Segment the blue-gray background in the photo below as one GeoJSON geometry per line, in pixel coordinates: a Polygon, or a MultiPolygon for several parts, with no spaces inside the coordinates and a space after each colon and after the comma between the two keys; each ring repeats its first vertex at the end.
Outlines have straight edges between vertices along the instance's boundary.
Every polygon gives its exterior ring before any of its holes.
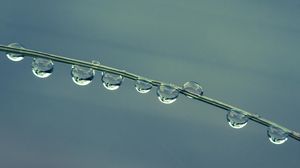
{"type": "MultiPolygon", "coordinates": [[[[259,114],[292,129],[300,131],[299,75],[300,31],[300,0],[281,1],[253,0],[249,1],[181,0],[59,0],[55,1],[27,0],[0,0],[0,44],[19,42],[28,48],[90,61],[96,59],[105,64],[158,80],[180,84],[190,80],[198,81],[204,87],[206,95],[259,114]]],[[[164,105],[157,100],[154,88],[148,95],[140,95],[133,88],[134,82],[126,80],[118,91],[112,92],[105,89],[101,85],[99,72],[91,84],[85,87],[75,86],[70,77],[70,66],[56,63],[53,75],[47,79],[37,79],[31,72],[31,59],[27,58],[20,63],[11,62],[1,52],[0,63],[0,106],[0,167],[7,168],[100,168],[176,168],[211,167],[298,167],[300,162],[300,143],[292,139],[281,145],[274,145],[269,142],[266,135],[266,128],[251,122],[242,130],[234,130],[227,125],[224,111],[181,96],[173,105],[164,105]]]]}

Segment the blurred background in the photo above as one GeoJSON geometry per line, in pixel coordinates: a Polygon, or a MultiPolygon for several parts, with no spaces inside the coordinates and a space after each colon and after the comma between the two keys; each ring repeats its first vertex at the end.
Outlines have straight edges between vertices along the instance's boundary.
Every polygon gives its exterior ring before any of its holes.
{"type": "MultiPolygon", "coordinates": [[[[264,1],[181,0],[56,0],[49,1],[27,0],[0,0],[0,44],[8,44],[16,41],[28,48],[88,61],[98,60],[103,64],[122,69],[150,78],[180,85],[191,80],[199,82],[204,88],[205,95],[258,114],[291,129],[300,131],[299,75],[300,31],[300,0],[282,1],[278,0],[264,1]]],[[[189,99],[181,95],[175,103],[167,105],[158,102],[154,87],[149,94],[142,95],[136,92],[133,81],[125,80],[121,87],[115,91],[106,90],[101,83],[101,74],[97,73],[92,83],[84,87],[76,86],[70,76],[70,66],[55,62],[54,72],[49,78],[39,79],[31,73],[31,58],[26,58],[20,62],[12,62],[5,57],[5,53],[1,52],[0,63],[0,94],[0,167],[11,168],[61,168],[136,168],[177,168],[216,167],[270,167],[274,168],[294,167],[300,164],[300,142],[290,138],[284,145],[275,145],[270,143],[267,137],[266,128],[250,121],[244,129],[236,130],[228,126],[226,119],[226,112],[206,104],[189,99]]]]}

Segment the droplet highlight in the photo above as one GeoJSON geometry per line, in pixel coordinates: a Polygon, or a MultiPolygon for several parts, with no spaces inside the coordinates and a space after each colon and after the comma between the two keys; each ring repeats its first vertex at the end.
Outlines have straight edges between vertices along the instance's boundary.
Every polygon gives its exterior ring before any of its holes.
{"type": "Polygon", "coordinates": [[[247,125],[248,119],[248,117],[240,112],[240,111],[233,109],[231,109],[227,114],[227,120],[229,125],[233,128],[238,129],[242,128],[247,125]]]}
{"type": "Polygon", "coordinates": [[[165,104],[170,104],[176,101],[176,100],[179,95],[179,91],[175,88],[169,85],[161,84],[157,89],[157,93],[156,91],[159,101],[165,104]]]}
{"type": "MultiPolygon", "coordinates": [[[[16,62],[20,61],[24,59],[24,56],[21,54],[17,53],[13,53],[7,52],[6,54],[7,58],[11,60],[12,61],[16,62]]],[[[24,49],[24,48],[21,44],[17,43],[12,43],[8,45],[8,47],[12,47],[20,49],[24,49]]]]}
{"type": "Polygon", "coordinates": [[[49,77],[52,73],[54,68],[54,65],[52,61],[48,59],[38,58],[33,58],[32,67],[32,71],[35,76],[39,78],[45,78],[49,77]]]}
{"type": "Polygon", "coordinates": [[[72,79],[74,83],[80,86],[84,86],[90,84],[92,81],[95,75],[95,70],[94,70],[91,68],[84,67],[76,65],[72,65],[71,72],[72,79]]]}
{"type": "Polygon", "coordinates": [[[270,126],[267,131],[267,134],[269,138],[270,142],[272,142],[274,144],[282,144],[288,140],[288,133],[281,129],[276,127],[270,126]]]}
{"type": "MultiPolygon", "coordinates": [[[[202,96],[204,92],[202,87],[196,82],[192,81],[188,81],[190,82],[186,82],[183,86],[183,90],[187,91],[188,92],[192,93],[199,96],[202,96]]],[[[187,96],[188,98],[192,98],[191,96],[187,96]]]]}
{"type": "Polygon", "coordinates": [[[147,81],[142,79],[139,79],[136,81],[135,88],[137,91],[137,92],[142,93],[142,94],[147,93],[151,90],[152,86],[152,84],[147,81]]]}
{"type": "Polygon", "coordinates": [[[110,90],[116,90],[121,86],[123,79],[124,78],[120,75],[104,72],[102,72],[102,78],[101,78],[103,86],[107,89],[110,90]]]}

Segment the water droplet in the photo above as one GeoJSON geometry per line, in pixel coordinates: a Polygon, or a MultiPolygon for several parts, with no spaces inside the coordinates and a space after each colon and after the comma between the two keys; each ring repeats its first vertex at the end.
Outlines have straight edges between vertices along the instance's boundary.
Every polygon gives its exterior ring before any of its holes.
{"type": "Polygon", "coordinates": [[[84,67],[76,65],[72,65],[71,74],[73,82],[78,85],[83,86],[87,85],[91,83],[95,75],[95,70],[94,70],[91,68],[84,67]]]}
{"type": "Polygon", "coordinates": [[[147,81],[142,79],[139,79],[136,81],[135,88],[139,93],[147,93],[151,90],[152,86],[152,84],[147,81]]]}
{"type": "Polygon", "coordinates": [[[49,77],[52,73],[54,68],[54,65],[52,61],[48,59],[38,58],[33,58],[32,67],[32,71],[34,75],[40,78],[45,78],[49,77]]]}
{"type": "MultiPolygon", "coordinates": [[[[186,82],[183,86],[183,89],[186,91],[190,92],[199,96],[202,96],[203,94],[203,89],[198,83],[193,81],[188,81],[190,82],[186,82]]],[[[193,98],[189,96],[188,96],[186,97],[193,98]]]]}
{"type": "MultiPolygon", "coordinates": [[[[7,58],[8,58],[12,61],[18,62],[19,61],[23,60],[24,58],[25,57],[21,54],[17,53],[6,53],[7,58]]],[[[12,47],[20,49],[24,49],[24,48],[21,44],[17,43],[12,43],[8,45],[8,47],[12,47]]]]}
{"type": "Polygon", "coordinates": [[[179,91],[175,88],[171,86],[162,84],[157,88],[157,93],[156,91],[159,100],[163,103],[166,104],[170,104],[176,101],[176,100],[179,95],[179,91]]]}
{"type": "Polygon", "coordinates": [[[281,129],[276,127],[270,126],[267,131],[268,136],[271,143],[272,142],[274,144],[282,144],[288,140],[288,133],[281,129]]]}
{"type": "Polygon", "coordinates": [[[101,78],[104,87],[109,90],[115,90],[119,88],[122,83],[123,79],[124,78],[120,75],[104,72],[102,72],[102,80],[101,78]]]}
{"type": "Polygon", "coordinates": [[[248,119],[248,117],[237,110],[233,109],[231,109],[227,114],[227,120],[229,124],[232,128],[238,129],[242,128],[247,125],[248,119]]]}

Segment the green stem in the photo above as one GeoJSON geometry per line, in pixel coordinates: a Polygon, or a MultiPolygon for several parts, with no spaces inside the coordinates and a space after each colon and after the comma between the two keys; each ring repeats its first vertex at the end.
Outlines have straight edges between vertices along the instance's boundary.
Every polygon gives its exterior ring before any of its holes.
{"type": "MultiPolygon", "coordinates": [[[[162,84],[166,84],[160,81],[150,79],[131,73],[125,71],[100,64],[95,64],[88,62],[80,60],[65,57],[57,55],[26,49],[20,49],[3,45],[0,45],[0,51],[8,53],[18,53],[24,56],[39,58],[49,59],[53,61],[59,62],[72,65],[77,65],[94,69],[95,70],[102,71],[119,75],[132,80],[137,80],[141,78],[152,84],[152,85],[157,87],[162,84]]],[[[284,127],[273,122],[263,118],[256,114],[253,114],[247,111],[241,109],[222,102],[205,96],[200,96],[187,91],[182,89],[183,88],[174,84],[167,84],[172,86],[176,88],[181,94],[191,97],[195,99],[211,105],[225,110],[227,111],[232,109],[236,109],[245,115],[249,117],[249,119],[255,122],[268,127],[271,126],[277,127],[283,130],[289,134],[289,136],[299,141],[300,141],[300,133],[297,132],[284,127]]]]}

